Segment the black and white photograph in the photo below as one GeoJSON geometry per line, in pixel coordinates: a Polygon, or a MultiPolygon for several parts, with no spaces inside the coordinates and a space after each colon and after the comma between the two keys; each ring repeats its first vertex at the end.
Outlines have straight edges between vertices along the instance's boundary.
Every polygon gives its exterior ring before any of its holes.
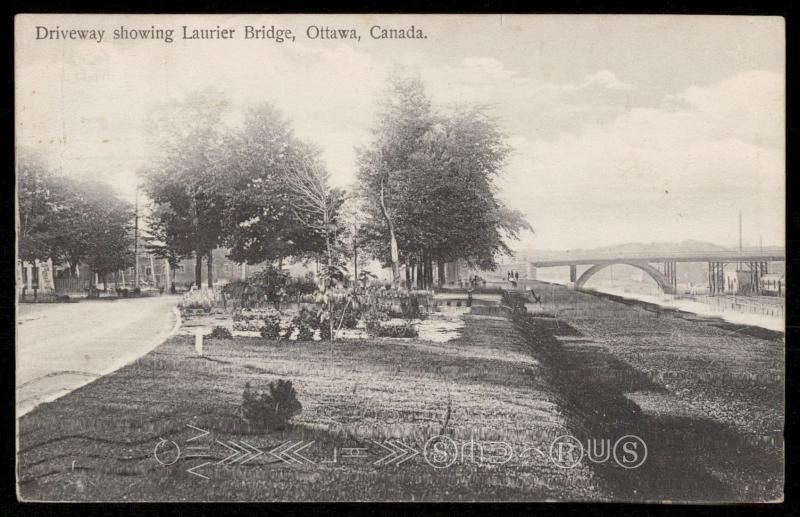
{"type": "Polygon", "coordinates": [[[16,200],[15,333],[16,493],[20,502],[504,502],[773,503],[784,501],[786,226],[786,46],[784,17],[735,15],[375,14],[48,14],[17,14],[14,25],[14,99],[16,200]]]}

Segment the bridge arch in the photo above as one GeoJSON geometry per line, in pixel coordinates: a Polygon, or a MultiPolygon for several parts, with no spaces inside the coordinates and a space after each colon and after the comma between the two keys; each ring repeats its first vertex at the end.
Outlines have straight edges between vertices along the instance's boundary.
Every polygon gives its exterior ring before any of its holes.
{"type": "Polygon", "coordinates": [[[657,284],[664,293],[669,294],[675,294],[675,289],[670,283],[666,276],[657,269],[648,263],[644,262],[626,261],[619,261],[593,265],[588,269],[582,273],[575,283],[575,289],[579,290],[583,288],[584,284],[596,273],[601,270],[612,265],[618,264],[631,266],[647,273],[657,284]]]}

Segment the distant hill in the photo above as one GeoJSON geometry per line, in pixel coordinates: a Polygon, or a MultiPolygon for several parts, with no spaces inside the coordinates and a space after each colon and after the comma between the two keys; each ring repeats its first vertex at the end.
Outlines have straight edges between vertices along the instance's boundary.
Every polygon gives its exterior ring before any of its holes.
{"type": "Polygon", "coordinates": [[[733,250],[734,248],[703,241],[691,240],[687,240],[680,242],[657,242],[643,243],[639,242],[627,243],[595,248],[577,248],[566,250],[540,250],[529,248],[518,250],[513,258],[509,259],[508,262],[524,261],[528,257],[544,258],[551,255],[562,256],[566,252],[577,255],[590,255],[595,253],[599,255],[618,254],[640,255],[651,254],[655,256],[665,253],[671,253],[682,252],[689,253],[697,251],[718,251],[733,250]]]}

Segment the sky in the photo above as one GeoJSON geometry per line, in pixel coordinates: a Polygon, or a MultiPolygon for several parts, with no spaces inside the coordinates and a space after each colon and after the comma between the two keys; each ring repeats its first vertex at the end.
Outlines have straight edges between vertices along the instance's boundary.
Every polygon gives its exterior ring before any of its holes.
{"type": "Polygon", "coordinates": [[[536,233],[525,233],[514,248],[560,250],[606,246],[619,243],[700,240],[731,246],[738,245],[738,212],[742,211],[744,244],[784,245],[785,206],[785,43],[782,17],[553,15],[358,15],[257,15],[217,16],[21,15],[16,18],[16,144],[40,151],[59,174],[93,177],[111,183],[124,198],[132,200],[138,180],[136,173],[153,153],[147,138],[146,116],[160,103],[211,86],[228,95],[237,113],[252,103],[273,102],[292,122],[298,135],[319,144],[335,185],[346,187],[355,180],[355,147],[366,144],[389,69],[399,64],[420,75],[435,105],[477,104],[486,105],[506,133],[513,151],[498,184],[498,195],[508,205],[524,212],[536,233]],[[112,40],[112,30],[121,28],[174,28],[174,42],[112,40]],[[37,26],[53,29],[104,29],[103,42],[37,38],[37,26]],[[296,41],[243,40],[244,25],[293,29],[296,41]],[[236,28],[237,38],[227,40],[181,40],[181,26],[192,28],[236,28]],[[307,38],[308,26],[356,29],[361,41],[307,38]],[[371,26],[421,29],[426,39],[371,39],[371,26]]]}

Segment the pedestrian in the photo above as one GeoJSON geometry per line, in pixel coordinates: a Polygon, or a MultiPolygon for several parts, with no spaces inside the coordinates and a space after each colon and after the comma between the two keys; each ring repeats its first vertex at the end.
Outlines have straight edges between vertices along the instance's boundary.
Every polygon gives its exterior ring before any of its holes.
{"type": "Polygon", "coordinates": [[[517,280],[518,282],[519,278],[519,273],[517,272],[515,272],[515,280],[517,280]]]}

